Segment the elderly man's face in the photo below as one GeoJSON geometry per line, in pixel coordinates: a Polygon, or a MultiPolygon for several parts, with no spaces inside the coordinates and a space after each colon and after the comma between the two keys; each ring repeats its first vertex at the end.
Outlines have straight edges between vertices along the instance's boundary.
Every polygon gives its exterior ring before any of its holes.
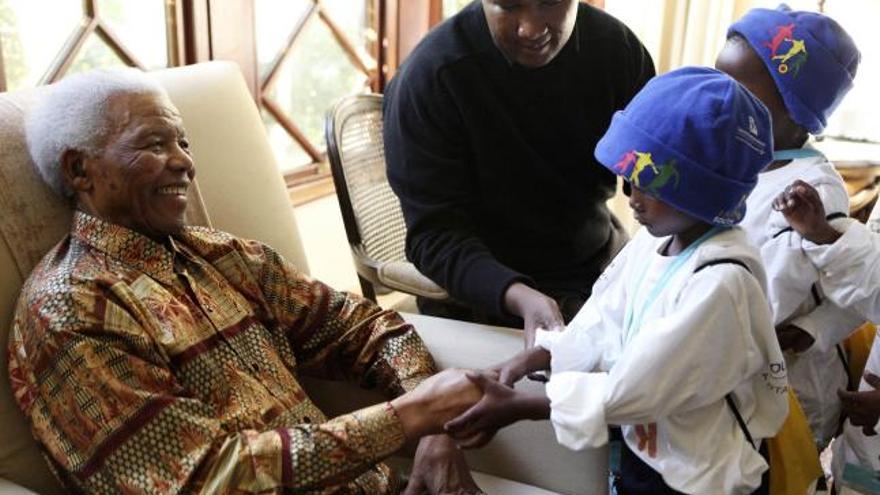
{"type": "Polygon", "coordinates": [[[574,29],[576,18],[578,0],[482,0],[484,13],[495,44],[508,60],[529,68],[537,68],[546,65],[556,57],[568,41],[574,29]]]}
{"type": "Polygon", "coordinates": [[[98,156],[86,157],[83,162],[83,181],[78,184],[75,179],[73,184],[81,204],[89,213],[154,238],[161,238],[178,232],[184,225],[184,215],[187,204],[187,191],[194,176],[194,167],[180,116],[169,100],[156,95],[127,94],[113,97],[107,115],[109,132],[98,156]]]}

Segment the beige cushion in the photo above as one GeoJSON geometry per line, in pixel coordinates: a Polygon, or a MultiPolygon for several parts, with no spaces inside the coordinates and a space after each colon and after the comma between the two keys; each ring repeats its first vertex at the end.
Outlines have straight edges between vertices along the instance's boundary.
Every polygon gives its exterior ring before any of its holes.
{"type": "Polygon", "coordinates": [[[444,289],[419,272],[412,263],[405,261],[390,261],[381,264],[377,271],[377,275],[380,282],[387,287],[404,292],[434,299],[448,299],[448,294],[444,289]]]}
{"type": "Polygon", "coordinates": [[[21,486],[13,483],[6,480],[0,479],[0,494],[5,495],[37,495],[36,493],[21,486]]]}
{"type": "MultiPolygon", "coordinates": [[[[479,488],[485,493],[489,495],[556,495],[557,493],[540,488],[476,471],[472,471],[471,473],[479,488]]],[[[408,473],[411,469],[413,460],[394,457],[386,462],[400,473],[408,473]]]]}
{"type": "MultiPolygon", "coordinates": [[[[212,225],[240,236],[260,240],[272,246],[307,273],[308,269],[299,238],[294,214],[282,177],[277,168],[258,112],[236,65],[224,62],[211,63],[160,71],[156,75],[180,110],[191,141],[197,170],[197,187],[193,188],[187,216],[189,223],[212,225]]],[[[25,421],[11,396],[7,375],[6,347],[14,303],[21,285],[33,266],[68,230],[71,211],[41,183],[30,161],[23,135],[23,119],[27,111],[47,89],[39,89],[0,94],[0,432],[0,476],[43,494],[61,493],[37,449],[25,421]]]]}
{"type": "Polygon", "coordinates": [[[555,495],[555,492],[548,491],[543,489],[475,471],[472,472],[474,479],[477,484],[486,494],[493,495],[555,495]]]}

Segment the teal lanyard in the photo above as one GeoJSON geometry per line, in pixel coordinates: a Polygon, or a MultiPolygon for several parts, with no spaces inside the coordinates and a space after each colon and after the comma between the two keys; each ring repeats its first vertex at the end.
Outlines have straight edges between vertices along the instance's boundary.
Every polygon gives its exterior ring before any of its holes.
{"type": "MultiPolygon", "coordinates": [[[[669,265],[657,281],[638,312],[634,312],[635,301],[628,306],[624,324],[624,332],[622,336],[622,344],[628,344],[636,335],[640,331],[644,315],[653,304],[671,279],[684,263],[686,263],[696,250],[703,242],[725,228],[714,226],[691,244],[677,256],[675,260],[669,265]]],[[[650,265],[641,270],[640,277],[635,287],[635,291],[630,294],[632,298],[637,296],[650,265]]]]}
{"type": "Polygon", "coordinates": [[[799,148],[795,149],[775,150],[773,156],[774,161],[791,160],[803,158],[818,157],[824,157],[824,155],[818,150],[811,148],[799,148]]]}

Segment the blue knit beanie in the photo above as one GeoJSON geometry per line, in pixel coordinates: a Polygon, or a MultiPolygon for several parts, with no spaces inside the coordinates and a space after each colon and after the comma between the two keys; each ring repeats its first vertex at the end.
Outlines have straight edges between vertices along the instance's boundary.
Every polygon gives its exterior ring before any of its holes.
{"type": "Polygon", "coordinates": [[[728,37],[738,34],[745,38],[764,63],[774,79],[792,119],[813,134],[821,134],[829,117],[852,87],[861,55],[851,37],[831,18],[818,13],[792,10],[784,4],[775,9],[754,9],[729,27],[728,37]]]}
{"type": "Polygon", "coordinates": [[[706,67],[685,67],[654,78],[639,92],[624,110],[616,112],[609,129],[597,145],[595,155],[600,163],[641,190],[684,212],[709,223],[720,225],[734,225],[745,216],[747,196],[757,184],[757,174],[772,161],[773,145],[770,115],[766,107],[744,87],[724,73],[706,67]]]}

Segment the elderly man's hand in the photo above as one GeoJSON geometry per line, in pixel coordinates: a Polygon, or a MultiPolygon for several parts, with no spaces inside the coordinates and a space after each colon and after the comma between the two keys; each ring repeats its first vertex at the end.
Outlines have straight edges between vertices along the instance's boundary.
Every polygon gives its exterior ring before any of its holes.
{"type": "Polygon", "coordinates": [[[504,298],[505,309],[512,314],[519,316],[524,320],[524,332],[525,348],[533,347],[536,329],[552,330],[563,329],[565,324],[557,303],[551,298],[521,282],[515,282],[505,291],[504,298]]]}
{"type": "Polygon", "coordinates": [[[494,371],[483,371],[479,372],[460,369],[447,369],[428,378],[411,391],[395,399],[391,403],[399,417],[406,437],[411,440],[443,432],[443,425],[477,403],[482,396],[482,390],[467,375],[485,375],[488,380],[497,380],[499,374],[494,371]]]}
{"type": "Polygon", "coordinates": [[[462,453],[455,445],[451,438],[446,435],[435,435],[422,438],[420,442],[415,457],[415,462],[406,488],[402,495],[421,495],[425,493],[432,495],[474,495],[483,493],[473,479],[462,453]]]}
{"type": "Polygon", "coordinates": [[[485,375],[467,374],[468,378],[478,385],[483,392],[483,396],[477,404],[455,419],[445,424],[445,429],[459,444],[463,448],[478,448],[488,443],[499,429],[518,421],[525,419],[539,420],[550,418],[550,401],[544,393],[532,393],[520,391],[491,379],[485,375]]]}

